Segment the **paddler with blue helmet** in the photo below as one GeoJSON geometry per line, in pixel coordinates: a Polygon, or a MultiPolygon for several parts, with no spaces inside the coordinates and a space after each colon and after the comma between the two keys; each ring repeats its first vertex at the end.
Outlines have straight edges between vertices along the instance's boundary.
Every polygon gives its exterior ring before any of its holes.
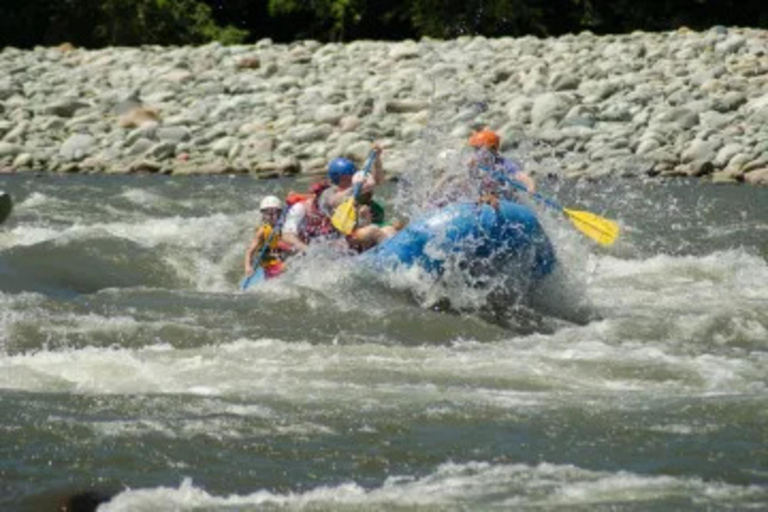
{"type": "Polygon", "coordinates": [[[327,170],[327,181],[314,184],[311,193],[299,201],[293,202],[289,199],[292,204],[287,214],[283,228],[283,239],[295,249],[302,252],[306,251],[313,240],[320,239],[339,238],[340,234],[332,225],[331,218],[333,211],[327,202],[330,196],[325,192],[351,191],[352,178],[356,171],[354,163],[346,158],[340,157],[332,160],[329,164],[327,170]]]}
{"type": "Polygon", "coordinates": [[[394,226],[377,225],[377,221],[381,223],[381,210],[371,201],[374,188],[384,182],[385,178],[381,157],[382,147],[374,142],[372,148],[374,155],[371,174],[367,176],[362,171],[358,171],[354,163],[349,159],[342,157],[336,158],[329,163],[328,170],[328,178],[332,185],[320,195],[318,205],[329,217],[344,202],[352,197],[355,185],[360,184],[361,188],[358,200],[359,204],[357,228],[347,238],[350,247],[360,251],[365,250],[380,243],[395,234],[397,230],[394,226]]]}

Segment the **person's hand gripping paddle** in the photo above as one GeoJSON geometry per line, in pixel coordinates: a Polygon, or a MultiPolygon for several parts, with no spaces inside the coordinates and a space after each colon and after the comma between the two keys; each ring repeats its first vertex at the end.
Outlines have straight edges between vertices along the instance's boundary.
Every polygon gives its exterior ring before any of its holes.
{"type": "Polygon", "coordinates": [[[359,182],[354,185],[352,197],[345,201],[336,208],[331,218],[331,222],[338,231],[345,235],[349,235],[356,229],[358,220],[358,200],[362,190],[363,185],[367,178],[377,154],[377,150],[372,150],[366,162],[363,172],[363,177],[359,182]]]}

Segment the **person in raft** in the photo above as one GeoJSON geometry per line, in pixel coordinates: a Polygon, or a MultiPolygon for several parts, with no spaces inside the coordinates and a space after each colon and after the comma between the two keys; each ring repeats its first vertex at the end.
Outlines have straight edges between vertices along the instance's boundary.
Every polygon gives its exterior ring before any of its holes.
{"type": "Polygon", "coordinates": [[[254,273],[254,264],[259,264],[263,269],[267,279],[275,277],[284,271],[284,260],[291,251],[291,246],[283,241],[280,234],[281,226],[276,225],[283,209],[282,201],[274,196],[266,196],[261,200],[259,208],[262,219],[262,224],[256,228],[253,240],[246,253],[244,264],[246,277],[254,273]],[[260,254],[265,243],[268,243],[268,248],[259,262],[253,259],[260,254]]]}
{"type": "Polygon", "coordinates": [[[327,181],[312,184],[309,194],[290,193],[286,200],[289,208],[282,230],[282,239],[296,251],[305,252],[313,240],[324,238],[338,238],[338,233],[332,225],[330,217],[319,207],[319,199],[323,191],[331,185],[327,181]]]}
{"type": "Polygon", "coordinates": [[[499,154],[500,138],[497,133],[487,128],[485,128],[472,134],[467,143],[474,149],[474,153],[470,159],[468,167],[471,182],[479,183],[479,191],[482,201],[493,203],[500,196],[509,196],[511,192],[508,185],[504,183],[503,177],[508,178],[526,187],[529,193],[535,192],[536,186],[535,181],[527,174],[522,171],[521,164],[499,154]]]}
{"type": "Polygon", "coordinates": [[[339,235],[329,221],[338,206],[351,197],[355,184],[362,183],[361,191],[358,201],[361,205],[358,211],[358,227],[347,238],[348,245],[355,250],[361,251],[369,248],[392,236],[396,231],[396,227],[376,225],[376,221],[382,221],[381,209],[370,201],[374,188],[384,181],[384,173],[380,158],[381,150],[380,146],[374,144],[373,148],[376,154],[371,175],[365,178],[363,172],[358,172],[355,165],[351,160],[342,157],[332,160],[328,166],[328,179],[330,186],[319,189],[307,200],[294,204],[288,212],[283,231],[283,238],[295,248],[302,251],[306,250],[311,240],[320,237],[331,237],[339,235]]]}
{"type": "Polygon", "coordinates": [[[346,238],[351,249],[361,252],[380,243],[394,235],[397,231],[397,226],[377,225],[375,217],[376,209],[372,201],[372,195],[375,187],[383,183],[385,179],[383,167],[381,160],[382,148],[374,142],[372,149],[375,153],[371,173],[366,177],[364,172],[357,170],[353,162],[345,158],[337,158],[330,162],[328,169],[328,175],[332,185],[322,193],[319,199],[320,208],[330,215],[343,203],[351,197],[356,185],[361,185],[360,193],[358,199],[358,221],[356,229],[346,238]]]}

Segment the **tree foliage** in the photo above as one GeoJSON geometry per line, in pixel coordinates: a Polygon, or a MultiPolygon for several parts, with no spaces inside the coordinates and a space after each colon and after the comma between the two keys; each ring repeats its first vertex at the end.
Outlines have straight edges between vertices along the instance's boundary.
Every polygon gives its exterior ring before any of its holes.
{"type": "Polygon", "coordinates": [[[28,47],[39,44],[50,45],[68,41],[78,46],[97,47],[108,45],[171,44],[197,44],[217,40],[227,43],[252,42],[264,37],[282,41],[310,38],[322,41],[347,41],[357,39],[397,39],[422,37],[449,38],[461,35],[512,36],[532,35],[545,36],[591,30],[597,33],[615,33],[636,30],[670,30],[685,25],[695,29],[704,29],[715,25],[768,27],[768,10],[764,6],[765,0],[382,0],[22,0],[1,0],[0,5],[0,47],[7,45],[28,47]]]}
{"type": "Polygon", "coordinates": [[[97,47],[113,45],[166,44],[196,44],[217,40],[227,43],[241,42],[248,36],[248,31],[229,26],[223,27],[218,25],[209,6],[196,0],[58,0],[54,2],[47,0],[4,0],[5,4],[0,7],[0,45],[14,44],[23,47],[38,44],[56,44],[67,41],[80,46],[97,47]]]}
{"type": "Polygon", "coordinates": [[[325,34],[327,38],[334,40],[344,40],[349,30],[359,25],[367,9],[366,0],[315,0],[308,2],[301,0],[268,0],[268,10],[271,16],[279,16],[302,15],[312,20],[309,29],[314,33],[320,32],[325,34]]]}

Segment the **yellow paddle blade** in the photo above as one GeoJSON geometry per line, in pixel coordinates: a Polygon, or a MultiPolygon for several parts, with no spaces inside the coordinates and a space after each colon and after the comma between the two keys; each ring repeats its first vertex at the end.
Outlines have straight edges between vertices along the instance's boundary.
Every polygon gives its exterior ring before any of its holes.
{"type": "Polygon", "coordinates": [[[582,211],[578,211],[567,209],[562,210],[569,218],[576,228],[586,235],[594,240],[601,245],[608,246],[615,242],[620,230],[618,224],[614,221],[599,216],[590,212],[582,211]]]}
{"type": "Polygon", "coordinates": [[[346,236],[350,234],[355,230],[357,219],[357,212],[355,206],[355,202],[354,198],[350,198],[340,205],[337,208],[331,218],[331,222],[336,229],[346,236]]]}

